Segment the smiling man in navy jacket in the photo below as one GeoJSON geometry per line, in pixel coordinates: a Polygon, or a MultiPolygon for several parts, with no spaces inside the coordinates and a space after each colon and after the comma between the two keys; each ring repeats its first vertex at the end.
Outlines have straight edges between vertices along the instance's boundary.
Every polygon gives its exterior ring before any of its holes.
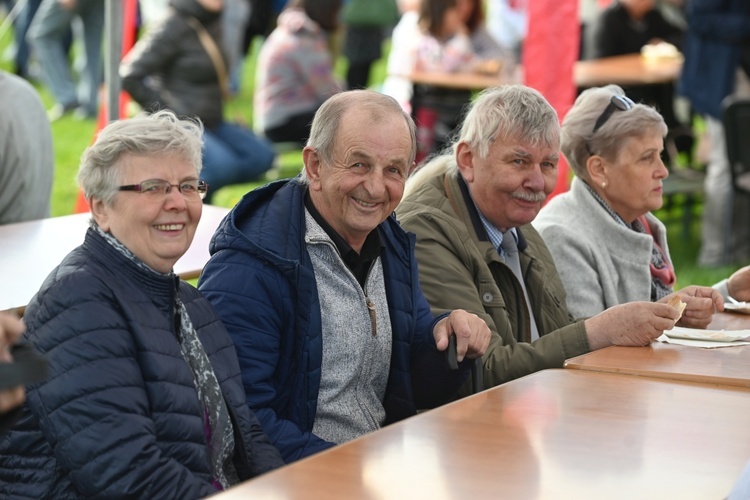
{"type": "Polygon", "coordinates": [[[433,407],[454,398],[473,360],[483,354],[491,336],[487,325],[475,315],[459,310],[434,318],[419,286],[413,236],[402,230],[392,214],[403,193],[406,176],[415,159],[415,126],[393,98],[363,89],[334,95],[317,112],[303,156],[305,167],[300,177],[271,184],[247,194],[227,217],[211,243],[211,257],[199,285],[220,314],[232,336],[239,356],[248,403],[287,462],[347,441],[414,414],[417,408],[433,407]],[[450,372],[443,356],[451,334],[456,334],[460,370],[450,372]]]}

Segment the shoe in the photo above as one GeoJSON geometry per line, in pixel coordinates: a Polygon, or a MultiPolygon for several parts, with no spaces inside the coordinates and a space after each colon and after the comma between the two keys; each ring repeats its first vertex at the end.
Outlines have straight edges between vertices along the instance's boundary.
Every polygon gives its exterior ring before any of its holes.
{"type": "Polygon", "coordinates": [[[58,120],[67,114],[79,107],[78,103],[76,102],[65,105],[59,103],[54,105],[51,109],[47,111],[48,120],[52,123],[58,120]]]}

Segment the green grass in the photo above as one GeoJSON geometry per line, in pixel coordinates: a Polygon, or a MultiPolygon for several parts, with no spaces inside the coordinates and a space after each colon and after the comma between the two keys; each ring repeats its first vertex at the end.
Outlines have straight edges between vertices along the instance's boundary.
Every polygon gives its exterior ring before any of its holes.
{"type": "MultiPolygon", "coordinates": [[[[92,141],[96,130],[96,122],[92,120],[81,121],[68,116],[52,124],[56,164],[52,198],[52,216],[59,216],[73,213],[78,192],[75,179],[81,154],[92,141]]],[[[685,208],[685,200],[677,196],[675,202],[669,211],[663,209],[655,214],[667,223],[671,253],[678,275],[678,288],[693,284],[712,284],[730,274],[737,267],[725,267],[713,269],[697,267],[696,258],[700,243],[700,203],[693,207],[692,224],[683,236],[682,212],[685,208]]],[[[275,178],[295,176],[302,164],[300,152],[280,154],[275,169],[258,182],[235,185],[223,188],[214,195],[214,204],[231,208],[247,192],[275,178]]],[[[257,40],[243,67],[243,78],[241,91],[227,106],[227,117],[239,119],[248,124],[252,124],[252,99],[254,83],[255,61],[259,44],[257,40]]],[[[385,77],[385,57],[374,65],[370,85],[379,85],[385,77]]],[[[43,85],[35,84],[46,106],[51,107],[53,100],[43,85]]],[[[4,53],[11,41],[12,33],[7,31],[0,39],[0,54],[4,53]]],[[[338,58],[335,71],[342,80],[346,70],[346,60],[338,58]]],[[[0,59],[0,68],[12,72],[12,62],[0,59]]],[[[386,44],[384,54],[390,48],[386,44]]]]}

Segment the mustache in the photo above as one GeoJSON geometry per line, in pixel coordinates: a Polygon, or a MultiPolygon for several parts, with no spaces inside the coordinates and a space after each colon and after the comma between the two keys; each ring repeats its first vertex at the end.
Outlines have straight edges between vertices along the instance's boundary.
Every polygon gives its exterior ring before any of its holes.
{"type": "Polygon", "coordinates": [[[543,191],[531,192],[517,191],[511,193],[511,198],[517,199],[528,202],[542,202],[546,200],[547,196],[543,191]]]}

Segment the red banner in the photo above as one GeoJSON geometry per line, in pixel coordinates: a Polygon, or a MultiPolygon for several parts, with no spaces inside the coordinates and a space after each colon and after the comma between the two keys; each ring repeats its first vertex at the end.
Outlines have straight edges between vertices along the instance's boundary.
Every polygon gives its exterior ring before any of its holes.
{"type": "MultiPolygon", "coordinates": [[[[573,76],[573,68],[578,56],[580,44],[580,25],[578,13],[578,0],[535,0],[528,3],[528,26],[527,35],[523,45],[523,63],[525,84],[540,91],[556,110],[561,120],[573,104],[576,94],[573,76]]],[[[567,191],[569,187],[569,167],[561,156],[558,181],[550,199],[557,194],[567,191]]]]}

